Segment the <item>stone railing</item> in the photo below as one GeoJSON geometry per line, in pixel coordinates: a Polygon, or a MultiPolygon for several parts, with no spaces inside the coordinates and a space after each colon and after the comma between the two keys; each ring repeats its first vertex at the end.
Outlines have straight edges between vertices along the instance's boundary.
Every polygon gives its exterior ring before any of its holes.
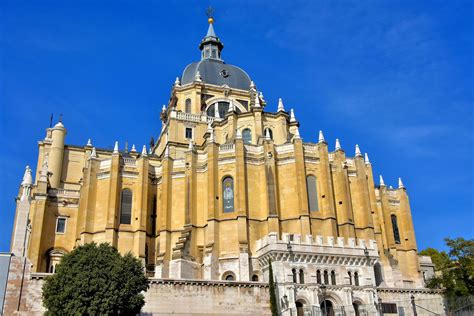
{"type": "Polygon", "coordinates": [[[294,147],[292,143],[287,143],[289,144],[278,145],[275,146],[275,150],[277,154],[292,153],[294,151],[294,147]]]}
{"type": "Polygon", "coordinates": [[[219,146],[219,150],[220,154],[222,152],[230,152],[235,151],[235,145],[232,143],[228,144],[223,144],[219,146]]]}
{"type": "Polygon", "coordinates": [[[303,146],[305,152],[313,153],[317,153],[318,152],[317,149],[318,148],[316,144],[312,143],[304,143],[303,146]]]}
{"type": "Polygon", "coordinates": [[[56,189],[50,189],[49,188],[48,193],[50,196],[63,197],[75,198],[79,198],[80,194],[80,191],[74,190],[56,189]]]}
{"type": "Polygon", "coordinates": [[[177,112],[176,117],[178,120],[182,120],[196,122],[201,122],[201,115],[199,114],[194,114],[183,112],[177,112]]]}
{"type": "Polygon", "coordinates": [[[260,154],[263,153],[264,149],[263,146],[259,146],[247,144],[244,145],[246,151],[250,153],[256,154],[260,154]]]}
{"type": "Polygon", "coordinates": [[[128,167],[136,167],[136,160],[133,158],[123,158],[124,165],[128,167]]]}

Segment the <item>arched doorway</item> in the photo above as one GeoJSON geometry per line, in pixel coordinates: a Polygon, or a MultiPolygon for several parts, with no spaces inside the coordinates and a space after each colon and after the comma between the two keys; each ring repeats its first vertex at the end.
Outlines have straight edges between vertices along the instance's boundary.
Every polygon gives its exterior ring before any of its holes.
{"type": "Polygon", "coordinates": [[[304,316],[304,302],[301,301],[301,300],[297,300],[299,301],[296,301],[296,304],[297,316],[304,316]]]}
{"type": "Polygon", "coordinates": [[[324,300],[320,305],[321,311],[322,316],[335,316],[334,309],[332,302],[328,300],[324,300]]]}

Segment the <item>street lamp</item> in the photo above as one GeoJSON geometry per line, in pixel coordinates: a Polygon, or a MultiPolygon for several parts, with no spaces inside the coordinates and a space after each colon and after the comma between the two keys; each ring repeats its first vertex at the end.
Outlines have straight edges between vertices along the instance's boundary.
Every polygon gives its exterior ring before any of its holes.
{"type": "Polygon", "coordinates": [[[325,284],[322,284],[320,287],[322,293],[323,301],[323,316],[327,315],[326,300],[326,294],[327,288],[325,284]]]}

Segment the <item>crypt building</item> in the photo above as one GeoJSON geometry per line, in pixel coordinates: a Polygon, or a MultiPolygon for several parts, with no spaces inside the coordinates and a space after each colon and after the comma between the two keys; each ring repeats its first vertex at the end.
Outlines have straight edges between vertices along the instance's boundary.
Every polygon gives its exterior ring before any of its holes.
{"type": "Polygon", "coordinates": [[[127,148],[116,142],[113,150],[96,148],[91,140],[80,146],[67,144],[67,133],[82,133],[71,130],[61,121],[46,130],[46,135],[38,144],[39,153],[35,173],[28,166],[19,191],[11,253],[29,258],[31,274],[53,273],[62,256],[82,244],[107,242],[123,253],[130,251],[142,260],[151,279],[219,281],[222,285],[241,282],[248,284],[268,283],[270,263],[273,268],[280,312],[328,308],[334,313],[376,313],[380,302],[387,304],[404,295],[435,295],[424,288],[424,276],[432,273],[432,263],[426,258],[419,259],[407,189],[399,178],[396,188],[385,185],[382,176],[375,177],[367,154],[363,154],[358,146],[346,151],[337,138],[330,147],[321,130],[315,143],[305,142],[300,134],[297,111],[286,107],[281,98],[276,105],[267,104],[262,93],[243,69],[224,62],[222,53],[224,44],[215,33],[211,17],[208,32],[199,44],[200,60],[189,64],[173,84],[169,101],[161,110],[162,124],[156,142],[149,146],[127,148]]]}

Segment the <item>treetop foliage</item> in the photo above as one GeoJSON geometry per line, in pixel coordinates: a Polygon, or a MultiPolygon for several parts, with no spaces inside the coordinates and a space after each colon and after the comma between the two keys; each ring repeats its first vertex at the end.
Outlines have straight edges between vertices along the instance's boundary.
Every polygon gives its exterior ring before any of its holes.
{"type": "Polygon", "coordinates": [[[148,289],[148,283],[142,263],[130,253],[123,256],[113,247],[105,243],[98,245],[94,243],[90,243],[78,247],[64,256],[56,268],[56,273],[46,279],[43,289],[43,303],[50,315],[119,315],[137,315],[144,304],[144,297],[142,293],[148,289]]]}

